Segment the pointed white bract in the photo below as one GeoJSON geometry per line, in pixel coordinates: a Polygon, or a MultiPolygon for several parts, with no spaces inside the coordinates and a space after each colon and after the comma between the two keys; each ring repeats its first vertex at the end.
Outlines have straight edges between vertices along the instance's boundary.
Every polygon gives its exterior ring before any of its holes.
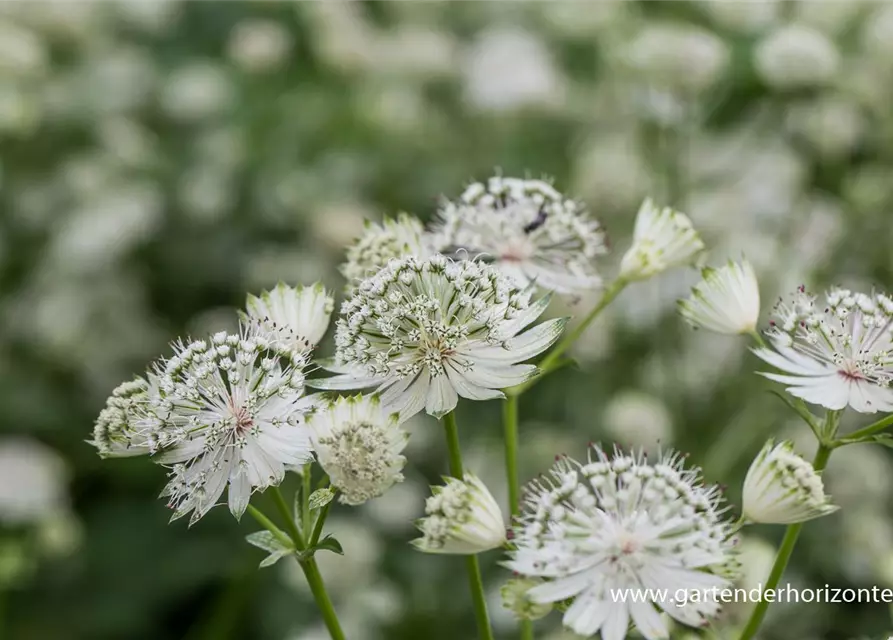
{"type": "Polygon", "coordinates": [[[473,261],[453,261],[439,254],[425,260],[410,257],[392,261],[376,275],[362,282],[353,297],[344,303],[337,323],[335,362],[321,365],[338,376],[307,381],[320,390],[376,388],[387,411],[398,411],[404,420],[423,409],[438,418],[455,409],[459,396],[473,400],[485,400],[504,397],[500,390],[524,382],[536,373],[536,366],[521,363],[543,352],[558,339],[566,320],[553,319],[521,332],[541,315],[548,303],[547,297],[530,304],[530,291],[523,291],[494,267],[473,261]]]}
{"type": "Polygon", "coordinates": [[[694,327],[724,334],[743,334],[753,332],[757,325],[760,309],[760,297],[758,283],[752,267],[748,261],[736,262],[729,261],[725,266],[716,269],[707,267],[702,270],[702,281],[693,288],[691,296],[687,299],[679,301],[679,314],[694,327]]]}
{"type": "Polygon", "coordinates": [[[387,218],[380,224],[367,221],[364,233],[347,249],[345,262],[340,266],[340,270],[348,282],[348,290],[352,290],[361,281],[374,275],[392,259],[413,256],[420,258],[426,258],[434,253],[422,224],[416,217],[401,212],[396,220],[387,218]]]}
{"type": "Polygon", "coordinates": [[[329,323],[334,304],[333,298],[320,283],[309,286],[292,287],[280,282],[273,290],[263,292],[260,296],[249,295],[247,299],[247,314],[243,314],[244,323],[254,332],[267,338],[271,347],[289,353],[301,353],[317,345],[325,333],[329,323]]]}
{"type": "Polygon", "coordinates": [[[296,353],[289,359],[273,351],[265,338],[245,332],[241,335],[219,332],[209,339],[174,345],[175,355],[157,365],[159,395],[155,402],[155,411],[164,422],[155,435],[163,441],[163,449],[153,458],[159,463],[172,466],[169,482],[162,495],[167,496],[175,518],[190,514],[192,524],[210,510],[228,487],[229,510],[238,518],[245,511],[252,491],[276,485],[282,481],[287,466],[303,464],[312,458],[310,436],[305,424],[305,414],[313,408],[314,398],[305,396],[303,369],[308,355],[296,353]]]}
{"type": "Polygon", "coordinates": [[[101,411],[94,425],[92,444],[96,447],[101,457],[129,457],[153,453],[157,445],[157,441],[153,436],[163,424],[156,414],[152,399],[158,396],[157,378],[151,374],[148,381],[140,376],[131,381],[122,383],[114,389],[111,396],[107,399],[105,408],[101,411]]]}
{"type": "Polygon", "coordinates": [[[565,197],[546,181],[494,176],[486,182],[471,184],[456,201],[448,202],[438,212],[439,221],[433,232],[436,246],[443,252],[455,252],[466,258],[490,261],[504,273],[524,287],[534,284],[540,288],[566,294],[579,293],[599,288],[602,282],[595,265],[596,258],[607,252],[604,232],[599,222],[590,215],[581,203],[565,197]]]}
{"type": "Polygon", "coordinates": [[[687,216],[668,207],[659,208],[654,205],[651,199],[646,199],[640,207],[635,223],[633,243],[621,261],[620,276],[626,280],[637,280],[649,278],[673,267],[693,264],[701,255],[705,246],[690,220],[687,216]]]}
{"type": "Polygon", "coordinates": [[[352,397],[339,397],[323,405],[306,420],[319,464],[329,477],[332,485],[340,492],[339,502],[350,505],[358,505],[381,495],[394,484],[403,480],[402,470],[407,459],[401,454],[409,436],[399,425],[398,414],[388,415],[383,411],[378,398],[359,395],[352,397]]]}
{"type": "Polygon", "coordinates": [[[445,485],[432,488],[433,495],[426,500],[426,517],[416,523],[423,536],[411,542],[418,550],[429,553],[470,555],[479,553],[502,546],[506,541],[506,530],[502,514],[497,503],[484,484],[474,474],[466,473],[463,480],[455,478],[445,478],[445,485]]]}
{"type": "Polygon", "coordinates": [[[821,478],[812,465],[794,452],[792,443],[784,442],[777,444],[770,439],[752,463],[745,478],[743,489],[743,516],[753,523],[789,524],[806,521],[832,513],[839,508],[830,503],[830,498],[826,496],[821,478]]]}
{"type": "Polygon", "coordinates": [[[719,614],[720,605],[713,596],[713,588],[728,588],[736,565],[735,538],[718,488],[704,485],[698,469],[685,469],[681,455],[668,453],[651,465],[642,454],[626,454],[616,450],[611,457],[595,445],[585,465],[562,456],[546,478],[529,484],[513,539],[515,547],[505,565],[519,575],[546,580],[527,593],[533,602],[570,602],[562,619],[565,626],[581,636],[591,637],[600,632],[602,640],[624,640],[631,622],[647,640],[668,639],[668,629],[659,611],[686,625],[701,626],[719,614]],[[669,594],[667,601],[621,601],[615,590],[650,589],[650,598],[662,591],[669,594]],[[680,589],[699,592],[699,597],[682,605],[669,599],[680,589]]]}
{"type": "Polygon", "coordinates": [[[893,391],[890,387],[893,376],[893,299],[883,294],[870,295],[842,289],[832,289],[826,295],[826,304],[820,304],[801,287],[790,302],[780,302],[775,309],[775,317],[767,334],[773,347],[754,349],[755,355],[784,373],[760,373],[768,378],[786,385],[789,393],[808,402],[834,410],[850,407],[861,413],[893,412],[893,391]]]}

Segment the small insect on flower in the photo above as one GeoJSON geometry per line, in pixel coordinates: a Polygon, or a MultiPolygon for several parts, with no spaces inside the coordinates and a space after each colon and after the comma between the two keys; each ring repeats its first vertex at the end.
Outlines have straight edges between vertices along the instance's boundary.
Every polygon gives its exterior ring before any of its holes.
{"type": "Polygon", "coordinates": [[[497,503],[484,484],[474,474],[466,473],[463,480],[449,477],[445,479],[446,485],[431,488],[433,495],[426,500],[426,517],[416,523],[423,536],[412,541],[416,549],[427,553],[473,555],[502,546],[506,541],[506,529],[502,514],[497,503]]]}
{"type": "Polygon", "coordinates": [[[640,207],[635,223],[633,243],[621,261],[620,276],[627,280],[637,280],[649,278],[673,267],[693,264],[701,255],[706,247],[687,216],[668,207],[657,208],[650,199],[646,199],[640,207]]]}
{"type": "Polygon", "coordinates": [[[841,410],[848,406],[861,413],[893,412],[893,390],[890,386],[893,375],[893,299],[883,294],[870,295],[837,288],[826,293],[826,305],[816,305],[816,299],[800,287],[790,303],[781,302],[777,305],[768,335],[772,348],[756,348],[753,353],[785,374],[761,373],[764,377],[786,385],[789,393],[806,401],[833,410],[841,410]]]}
{"type": "Polygon", "coordinates": [[[529,291],[523,291],[494,267],[473,261],[456,262],[437,254],[425,261],[410,257],[392,261],[376,275],[362,282],[354,296],[343,304],[337,324],[335,361],[320,366],[339,375],[308,381],[308,385],[326,390],[376,388],[386,410],[399,412],[404,420],[423,409],[438,419],[454,409],[460,396],[474,401],[505,397],[500,390],[524,382],[537,372],[536,366],[521,363],[544,351],[558,339],[566,319],[553,319],[521,333],[542,314],[548,304],[548,297],[531,304],[529,291]]]}
{"type": "Polygon", "coordinates": [[[831,504],[819,475],[809,463],[794,452],[792,443],[784,442],[777,444],[770,439],[752,463],[745,478],[743,490],[743,516],[753,523],[788,524],[801,522],[833,513],[839,508],[831,504]]]}
{"type": "Polygon", "coordinates": [[[544,289],[566,294],[575,294],[599,288],[602,283],[594,260],[607,252],[604,232],[599,222],[590,216],[582,204],[562,195],[549,182],[496,176],[486,182],[471,184],[456,201],[446,203],[438,213],[439,220],[433,232],[436,246],[443,251],[461,252],[463,256],[490,261],[508,276],[524,287],[534,284],[544,289]]]}
{"type": "Polygon", "coordinates": [[[352,291],[355,286],[364,279],[374,275],[392,259],[413,256],[423,259],[433,254],[430,241],[421,222],[416,218],[406,213],[400,213],[396,220],[387,218],[380,224],[368,220],[364,232],[346,252],[347,261],[340,266],[340,270],[348,282],[348,291],[352,291]]]}
{"type": "Polygon", "coordinates": [[[174,356],[157,364],[155,374],[158,379],[159,395],[154,401],[156,414],[163,417],[164,423],[158,434],[163,437],[164,450],[155,455],[155,461],[172,467],[169,482],[162,495],[168,497],[175,519],[191,513],[191,525],[210,510],[227,487],[230,510],[238,519],[246,509],[252,490],[281,484],[287,466],[303,464],[312,458],[310,435],[305,423],[305,415],[313,408],[316,398],[305,395],[304,378],[305,354],[296,354],[290,359],[270,349],[270,341],[246,331],[240,335],[218,332],[209,339],[174,345],[174,356]]]}
{"type": "Polygon", "coordinates": [[[241,313],[243,322],[252,332],[265,337],[270,341],[270,347],[284,352],[298,354],[314,347],[320,342],[328,327],[334,304],[333,298],[319,282],[309,286],[291,287],[281,282],[273,290],[263,292],[260,296],[249,295],[247,299],[247,313],[241,313]]]}
{"type": "Polygon", "coordinates": [[[686,300],[681,300],[678,304],[680,315],[695,328],[702,328],[722,334],[743,334],[753,332],[756,328],[760,310],[760,297],[758,283],[752,267],[748,261],[736,262],[729,261],[725,266],[716,269],[707,267],[702,270],[702,281],[693,288],[691,296],[686,300]]]}
{"type": "Polygon", "coordinates": [[[107,399],[105,408],[101,411],[95,423],[92,444],[96,447],[101,457],[129,457],[154,453],[158,445],[158,433],[164,422],[156,415],[153,399],[158,395],[158,379],[150,374],[147,380],[138,376],[132,381],[122,383],[114,389],[111,396],[107,399]]]}
{"type": "Polygon", "coordinates": [[[340,491],[340,502],[350,505],[358,505],[381,495],[394,484],[403,480],[402,470],[407,459],[401,454],[409,435],[400,427],[397,414],[387,415],[382,409],[378,398],[359,395],[352,397],[340,397],[330,401],[308,417],[307,424],[319,464],[330,478],[332,485],[340,491]]]}
{"type": "Polygon", "coordinates": [[[701,626],[717,615],[721,606],[711,594],[730,585],[736,564],[735,541],[718,486],[704,486],[698,469],[684,468],[682,455],[666,452],[655,464],[648,463],[642,454],[626,454],[616,449],[612,457],[593,445],[586,465],[562,456],[551,469],[549,477],[529,484],[514,532],[514,548],[505,566],[523,576],[545,581],[527,591],[530,601],[545,603],[569,602],[562,623],[575,633],[589,638],[599,632],[604,640],[621,640],[627,636],[630,620],[646,639],[655,640],[670,637],[659,610],[685,625],[701,626]],[[683,603],[669,599],[679,591],[698,592],[699,596],[683,603]],[[623,596],[632,590],[653,600],[636,600],[623,596]],[[658,593],[670,593],[668,600],[653,599],[658,593]]]}

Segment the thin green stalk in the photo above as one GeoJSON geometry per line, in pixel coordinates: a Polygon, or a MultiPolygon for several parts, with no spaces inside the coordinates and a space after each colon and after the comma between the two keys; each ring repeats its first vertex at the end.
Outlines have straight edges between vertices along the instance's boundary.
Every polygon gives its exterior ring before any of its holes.
{"type": "Polygon", "coordinates": [[[757,344],[761,348],[766,348],[767,346],[765,341],[759,332],[755,329],[750,332],[751,337],[753,337],[757,344]]]}
{"type": "Polygon", "coordinates": [[[512,388],[507,391],[507,395],[519,396],[547,375],[560,366],[560,358],[586,330],[595,318],[618,296],[628,283],[626,279],[619,277],[607,287],[598,303],[580,323],[560,341],[556,347],[546,356],[538,366],[540,370],[540,375],[512,388]]]}
{"type": "Polygon", "coordinates": [[[297,548],[301,550],[305,548],[305,539],[296,523],[294,515],[285,500],[278,486],[275,486],[272,492],[274,503],[280,516],[285,522],[286,526],[286,530],[297,548]]]}
{"type": "MultiPolygon", "coordinates": [[[[503,415],[506,469],[510,510],[512,518],[520,513],[520,490],[518,470],[518,396],[509,395],[503,403],[503,415]]],[[[520,624],[521,640],[533,640],[534,636],[532,621],[522,620],[520,624]]]]}
{"type": "MultiPolygon", "coordinates": [[[[469,555],[465,558],[470,590],[478,628],[478,633],[480,640],[493,640],[494,636],[491,629],[479,564],[476,555],[469,555]]],[[[461,456],[461,452],[455,416],[452,412],[444,416],[443,420],[449,452],[449,463],[451,476],[461,479],[465,476],[461,456]]]]}
{"type": "Polygon", "coordinates": [[[326,519],[332,503],[334,499],[323,506],[318,515],[312,532],[309,539],[308,548],[311,548],[318,543],[322,533],[324,525],[326,519]]]}
{"type": "MultiPolygon", "coordinates": [[[[303,559],[297,553],[293,555],[301,567],[309,586],[312,594],[332,640],[345,640],[345,636],[315,560],[312,556],[303,559]]],[[[248,512],[281,543],[288,546],[292,546],[299,551],[304,550],[304,544],[293,517],[286,517],[291,515],[286,503],[277,487],[274,493],[274,500],[280,513],[290,525],[291,536],[280,530],[265,514],[249,503],[248,512]]]]}
{"type": "MultiPolygon", "coordinates": [[[[788,526],[769,576],[765,585],[764,592],[774,590],[778,585],[788,563],[803,526],[802,522],[788,526]]],[[[761,599],[754,609],[738,640],[749,640],[755,636],[766,614],[770,602],[765,599],[761,599]]],[[[822,471],[826,465],[832,449],[820,443],[812,465],[816,471],[822,471]]]]}
{"type": "Polygon", "coordinates": [[[885,429],[893,424],[893,415],[890,415],[870,425],[856,431],[846,436],[846,440],[855,440],[873,435],[885,429]]]}
{"type": "Polygon", "coordinates": [[[301,503],[302,507],[301,516],[301,522],[304,538],[309,539],[311,530],[309,498],[312,492],[312,463],[308,463],[303,466],[301,503]]]}

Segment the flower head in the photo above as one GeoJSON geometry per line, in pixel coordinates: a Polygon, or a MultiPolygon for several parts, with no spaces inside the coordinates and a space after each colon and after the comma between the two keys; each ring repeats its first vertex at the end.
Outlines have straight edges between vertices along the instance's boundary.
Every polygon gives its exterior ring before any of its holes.
{"type": "Polygon", "coordinates": [[[466,473],[463,481],[456,478],[446,478],[444,486],[431,488],[433,495],[426,500],[426,517],[416,523],[423,535],[411,543],[421,551],[431,553],[472,555],[502,546],[506,540],[506,530],[501,512],[498,505],[484,484],[474,474],[466,473]]]}
{"type": "Polygon", "coordinates": [[[768,334],[773,348],[759,348],[753,352],[766,362],[781,370],[785,374],[761,373],[767,378],[788,385],[787,391],[796,397],[832,410],[841,410],[848,406],[862,413],[893,412],[893,390],[889,387],[893,376],[893,299],[883,294],[870,295],[842,289],[832,289],[826,295],[826,303],[821,305],[801,287],[790,302],[778,302],[768,334]]]}
{"type": "Polygon", "coordinates": [[[643,456],[616,451],[612,457],[595,445],[585,465],[562,456],[550,471],[551,478],[532,482],[523,501],[523,511],[515,527],[515,548],[506,566],[520,575],[547,580],[527,593],[532,602],[570,602],[563,619],[564,625],[580,635],[589,637],[599,632],[604,640],[621,640],[626,637],[630,619],[647,640],[669,637],[658,609],[686,625],[699,626],[718,614],[719,606],[711,591],[729,586],[730,569],[735,563],[734,542],[718,488],[703,485],[698,469],[686,469],[679,454],[664,454],[655,464],[649,464],[643,456]],[[623,589],[667,590],[671,595],[679,589],[698,590],[700,597],[684,604],[668,601],[621,602],[614,594],[623,589]]]}
{"type": "Polygon", "coordinates": [[[595,268],[595,258],[607,252],[604,232],[598,221],[591,217],[579,202],[566,198],[548,183],[541,180],[527,180],[498,177],[489,178],[486,184],[476,183],[469,186],[458,200],[446,203],[438,213],[440,221],[435,231],[436,243],[443,250],[461,251],[471,257],[492,261],[501,271],[524,287],[532,283],[542,288],[564,293],[576,293],[599,288],[602,281],[595,268]]]}
{"type": "Polygon", "coordinates": [[[364,233],[346,252],[347,261],[339,267],[341,272],[348,281],[348,288],[351,289],[364,279],[374,275],[392,259],[413,256],[424,258],[432,254],[422,223],[417,218],[402,212],[395,220],[387,218],[380,224],[367,220],[364,233]]]}
{"type": "Polygon", "coordinates": [[[743,516],[754,523],[787,524],[801,522],[829,514],[837,510],[825,493],[821,478],[812,465],[794,452],[792,443],[784,442],[777,444],[770,439],[752,463],[745,478],[743,492],[743,516]]]}
{"type": "Polygon", "coordinates": [[[263,292],[260,296],[249,295],[247,301],[247,314],[243,314],[243,318],[250,329],[270,340],[270,347],[287,352],[301,353],[317,345],[324,335],[329,323],[334,304],[333,298],[320,283],[307,287],[291,287],[281,282],[273,290],[263,292]]]}
{"type": "Polygon", "coordinates": [[[640,208],[635,222],[633,244],[624,256],[621,263],[621,277],[630,280],[646,279],[675,266],[690,264],[701,254],[705,247],[697,232],[687,216],[668,207],[656,208],[650,199],[646,199],[640,208]]]}
{"type": "Polygon", "coordinates": [[[350,505],[358,505],[381,495],[395,483],[403,480],[402,471],[406,461],[402,453],[408,438],[407,432],[400,428],[397,415],[385,415],[378,398],[359,395],[354,397],[340,397],[331,401],[309,417],[307,423],[311,433],[311,440],[320,465],[330,478],[332,485],[340,491],[340,502],[350,505]]]}
{"type": "Polygon", "coordinates": [[[173,465],[169,482],[162,495],[167,496],[175,518],[191,513],[192,524],[213,507],[227,486],[229,509],[238,518],[246,510],[252,490],[280,484],[287,466],[303,464],[312,458],[310,436],[303,417],[313,406],[315,398],[304,396],[304,377],[305,355],[297,354],[288,359],[272,350],[267,339],[247,332],[237,335],[220,332],[208,339],[174,345],[175,355],[157,365],[159,395],[155,401],[155,412],[164,419],[158,435],[165,450],[154,458],[160,463],[173,465]]]}
{"type": "Polygon", "coordinates": [[[525,578],[513,578],[506,582],[500,590],[503,606],[514,614],[520,620],[537,620],[547,615],[554,606],[550,603],[537,603],[530,600],[528,594],[531,589],[543,583],[541,580],[537,580],[525,578]]]}
{"type": "Polygon", "coordinates": [[[707,267],[702,270],[703,280],[693,288],[691,296],[686,300],[679,302],[679,312],[692,326],[726,334],[741,334],[753,332],[757,325],[760,309],[760,299],[758,283],[752,267],[748,261],[744,260],[738,263],[730,261],[724,266],[717,269],[707,267]]]}
{"type": "Polygon", "coordinates": [[[127,457],[153,453],[157,443],[153,436],[163,424],[156,414],[151,400],[157,396],[157,378],[151,374],[148,381],[140,376],[131,381],[122,383],[114,389],[111,396],[107,399],[105,408],[101,411],[95,423],[92,443],[97,449],[101,457],[127,457]]]}
{"type": "Polygon", "coordinates": [[[425,261],[410,257],[392,261],[376,275],[362,282],[353,297],[344,303],[337,324],[335,362],[322,366],[340,375],[308,382],[321,389],[354,389],[376,387],[387,410],[399,412],[403,420],[423,409],[439,418],[454,409],[460,396],[480,401],[504,396],[499,390],[521,383],[535,374],[536,366],[520,363],[544,351],[558,338],[565,323],[564,319],[551,320],[517,335],[543,313],[549,301],[546,297],[530,305],[530,291],[523,291],[494,267],[471,261],[454,262],[438,254],[425,261]]]}

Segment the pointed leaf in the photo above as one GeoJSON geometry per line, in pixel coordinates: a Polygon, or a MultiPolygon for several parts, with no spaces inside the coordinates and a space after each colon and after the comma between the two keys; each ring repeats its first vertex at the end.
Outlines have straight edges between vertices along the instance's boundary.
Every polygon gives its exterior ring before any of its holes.
{"type": "Polygon", "coordinates": [[[301,559],[306,559],[310,558],[318,551],[330,551],[339,555],[344,555],[343,549],[340,543],[335,538],[330,535],[328,535],[315,545],[299,553],[301,559]]]}
{"type": "Polygon", "coordinates": [[[259,531],[246,536],[246,540],[249,544],[271,553],[283,552],[287,553],[293,552],[293,548],[282,544],[270,531],[259,531]]]}
{"type": "Polygon", "coordinates": [[[328,487],[318,489],[311,494],[309,498],[309,505],[311,509],[316,510],[320,509],[332,501],[335,495],[335,491],[328,487]]]}
{"type": "Polygon", "coordinates": [[[280,551],[269,554],[259,565],[259,568],[265,568],[273,565],[281,559],[286,556],[290,555],[290,551],[280,551]]]}
{"type": "Polygon", "coordinates": [[[860,438],[844,438],[837,441],[837,446],[842,446],[854,444],[879,444],[889,448],[893,448],[893,435],[887,434],[878,434],[860,438]]]}

